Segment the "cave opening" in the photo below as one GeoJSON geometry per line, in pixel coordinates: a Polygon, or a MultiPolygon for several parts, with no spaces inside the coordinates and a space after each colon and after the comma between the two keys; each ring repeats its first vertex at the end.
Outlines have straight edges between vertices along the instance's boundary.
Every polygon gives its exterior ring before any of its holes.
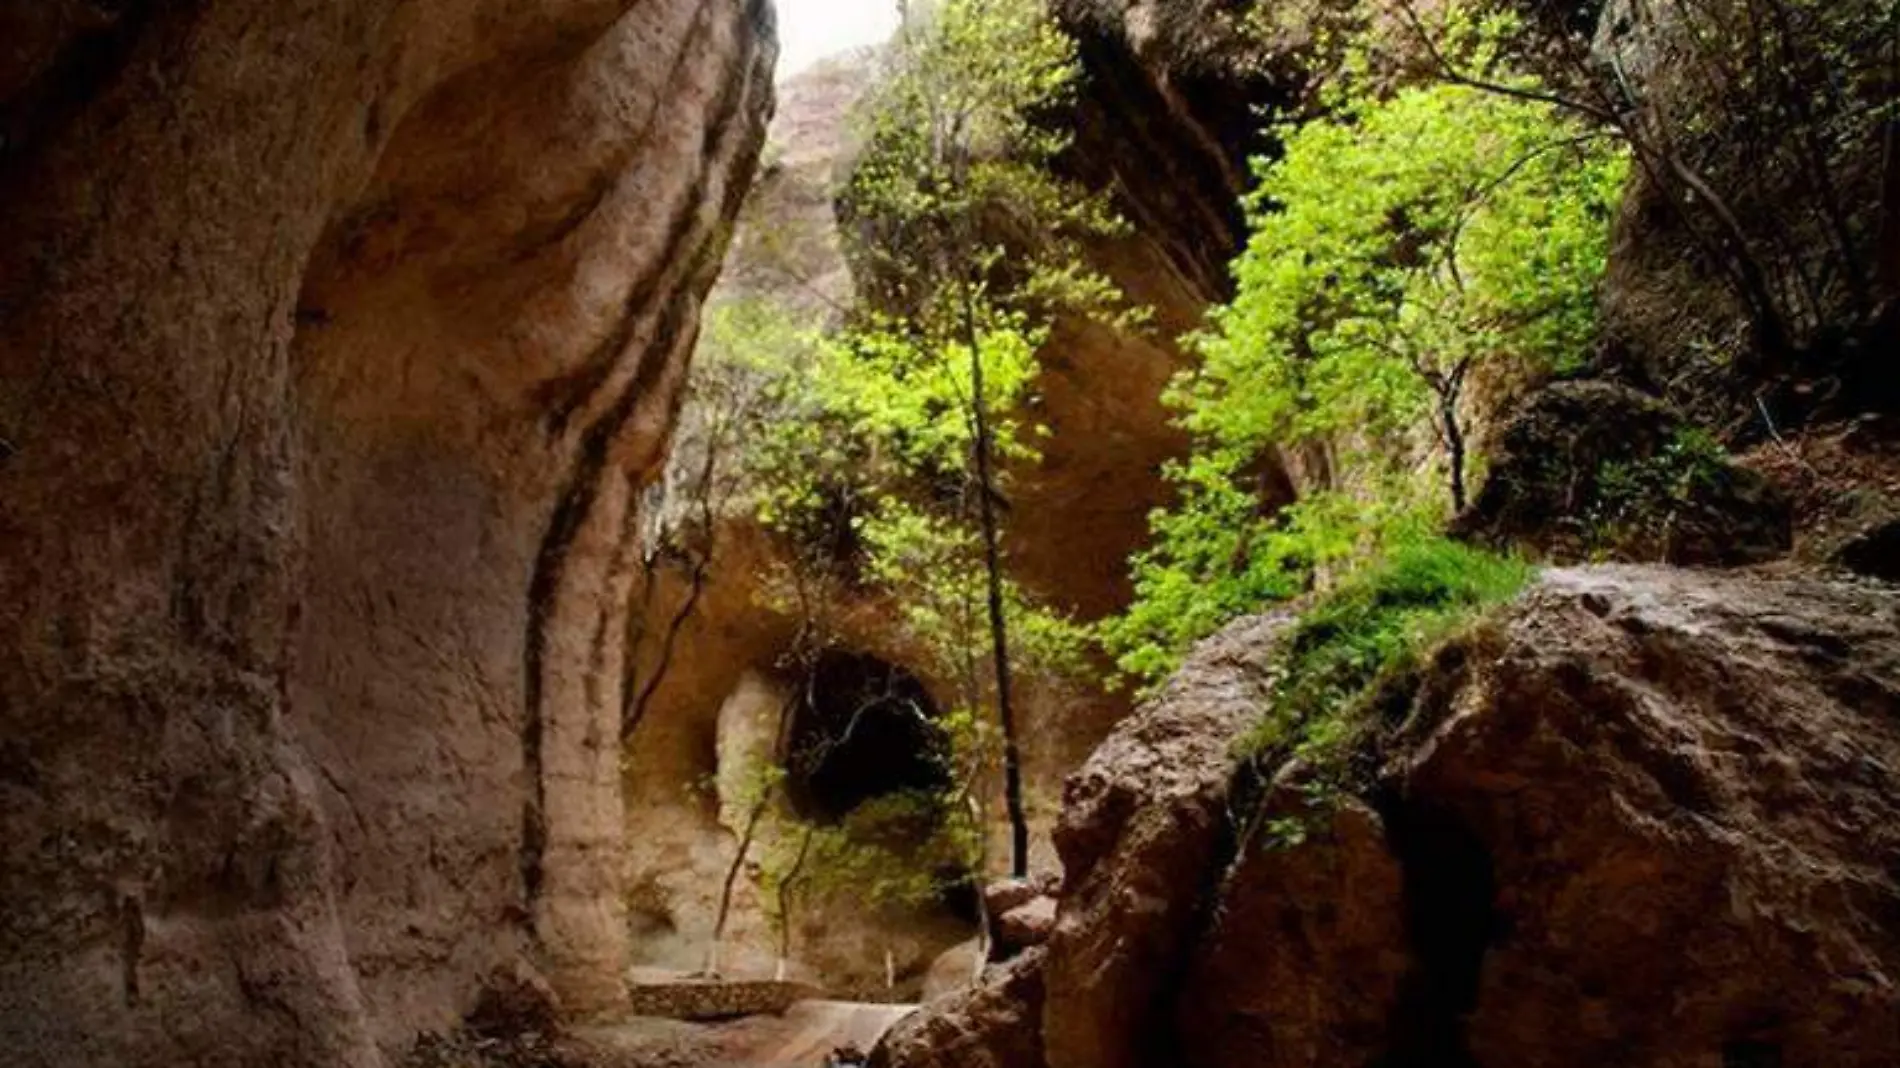
{"type": "Polygon", "coordinates": [[[800,817],[833,825],[870,800],[908,794],[925,797],[941,795],[953,785],[951,739],[941,723],[938,709],[922,682],[910,672],[869,655],[833,651],[818,658],[794,703],[785,747],[786,795],[800,817]]]}

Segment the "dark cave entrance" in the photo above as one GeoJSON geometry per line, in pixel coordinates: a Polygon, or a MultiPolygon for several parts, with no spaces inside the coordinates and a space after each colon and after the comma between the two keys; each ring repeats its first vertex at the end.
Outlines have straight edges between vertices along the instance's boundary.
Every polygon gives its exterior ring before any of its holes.
{"type": "Polygon", "coordinates": [[[903,794],[940,795],[953,784],[951,740],[940,724],[938,710],[921,681],[908,671],[866,654],[828,652],[819,659],[794,704],[785,753],[787,797],[799,816],[821,823],[835,824],[868,801],[903,794]]]}

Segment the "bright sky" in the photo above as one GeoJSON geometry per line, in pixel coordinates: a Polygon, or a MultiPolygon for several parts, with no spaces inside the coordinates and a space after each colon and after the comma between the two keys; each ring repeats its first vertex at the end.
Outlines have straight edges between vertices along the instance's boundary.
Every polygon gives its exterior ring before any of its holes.
{"type": "Polygon", "coordinates": [[[884,41],[895,30],[897,23],[897,0],[777,0],[780,46],[778,78],[783,79],[801,72],[818,60],[851,49],[884,41]]]}

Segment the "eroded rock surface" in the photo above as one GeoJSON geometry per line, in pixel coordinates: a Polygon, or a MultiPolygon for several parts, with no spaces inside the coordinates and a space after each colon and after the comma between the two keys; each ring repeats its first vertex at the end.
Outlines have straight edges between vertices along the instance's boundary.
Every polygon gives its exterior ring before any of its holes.
{"type": "Polygon", "coordinates": [[[893,1027],[873,1051],[869,1063],[874,1068],[1040,1068],[1044,1063],[1039,1022],[1047,983],[1041,951],[1031,951],[1008,963],[990,969],[979,985],[935,1001],[928,1010],[910,1015],[893,1027]]]}
{"type": "Polygon", "coordinates": [[[1450,704],[1452,719],[1394,767],[1404,808],[1432,810],[1478,848],[1493,890],[1484,943],[1465,949],[1478,959],[1467,1043],[1477,1063],[1549,1065],[1747,1063],[1877,1065],[1900,1059],[1900,878],[1900,602],[1887,587],[1810,579],[1726,578],[1654,568],[1554,572],[1504,621],[1501,651],[1450,704]]]}
{"type": "MultiPolygon", "coordinates": [[[[1075,862],[1045,967],[1045,1065],[1425,1065],[1887,1065],[1900,1051],[1900,599],[1880,582],[1613,566],[1551,572],[1496,620],[1440,655],[1367,798],[1343,798],[1240,850],[1221,846],[1224,739],[1263,702],[1272,630],[1252,621],[1204,646],[1163,699],[1123,726],[1076,783],[1064,841],[1075,862]]],[[[890,1065],[931,1063],[892,1045],[890,1065]]]]}
{"type": "MultiPolygon", "coordinates": [[[[1192,952],[1174,1021],[1185,1062],[1205,1066],[1244,1064],[1267,1068],[1371,1064],[1387,1046],[1389,1029],[1413,961],[1407,943],[1404,874],[1388,846],[1383,820],[1365,804],[1348,800],[1318,826],[1302,828],[1295,841],[1258,842],[1233,863],[1219,892],[1221,906],[1192,952]]],[[[1302,820],[1304,803],[1289,789],[1281,817],[1302,820]]]]}
{"type": "Polygon", "coordinates": [[[0,1043],[18,1065],[365,1065],[472,1010],[484,976],[523,960],[543,970],[570,1012],[610,1007],[622,997],[617,729],[632,492],[657,464],[697,317],[770,111],[771,15],[762,2],[667,0],[210,2],[13,5],[0,17],[0,233],[0,546],[0,719],[2,723],[0,1043]]]}
{"type": "Polygon", "coordinates": [[[1052,992],[1042,1019],[1049,1068],[1133,1068],[1162,1051],[1169,1037],[1156,1018],[1200,917],[1200,905],[1230,831],[1226,802],[1233,773],[1232,745],[1267,704],[1277,639],[1291,617],[1276,615],[1247,620],[1204,644],[1158,698],[1124,723],[1068,783],[1056,839],[1066,874],[1057,920],[1047,948],[1046,980],[1052,992]]]}

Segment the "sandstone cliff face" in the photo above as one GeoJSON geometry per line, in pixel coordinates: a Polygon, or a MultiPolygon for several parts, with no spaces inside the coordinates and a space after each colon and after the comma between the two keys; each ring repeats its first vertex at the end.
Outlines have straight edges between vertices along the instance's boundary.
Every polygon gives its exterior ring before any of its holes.
{"type": "Polygon", "coordinates": [[[1012,514],[1011,557],[1024,580],[1090,619],[1121,610],[1130,599],[1127,558],[1147,543],[1147,515],[1168,498],[1160,467],[1185,452],[1186,441],[1161,401],[1163,389],[1187,362],[1176,339],[1200,326],[1207,308],[1231,294],[1227,265],[1245,242],[1241,197],[1251,183],[1249,158],[1265,149],[1260,111],[1284,106],[1296,93],[1296,79],[1283,71],[1268,72],[1231,33],[1230,16],[1209,3],[1130,3],[1123,0],[1062,0],[1050,6],[1077,42],[1083,73],[1073,110],[1059,120],[1074,141],[1055,163],[1061,174],[1088,189],[1106,192],[1131,229],[1124,239],[1093,241],[1089,259],[1138,304],[1153,310],[1154,324],[1143,332],[1122,332],[1075,320],[1060,321],[1044,352],[1037,413],[1054,431],[1038,467],[1023,474],[1012,514]]]}
{"type": "Polygon", "coordinates": [[[770,111],[771,22],[763,3],[566,0],[527,6],[479,0],[83,4],[66,1],[0,11],[0,439],[0,719],[3,723],[0,1042],[22,1064],[380,1065],[383,1051],[471,1009],[484,974],[528,962],[545,970],[573,1012],[610,1006],[620,995],[618,720],[632,491],[657,465],[698,312],[770,111]]]}
{"type": "MultiPolygon", "coordinates": [[[[1645,567],[1553,571],[1498,620],[1438,656],[1368,795],[1309,810],[1292,766],[1266,788],[1265,803],[1302,830],[1236,847],[1221,813],[1230,796],[1211,762],[1193,757],[1226,732],[1224,710],[1259,685],[1272,645],[1256,621],[1211,641],[1168,695],[1127,723],[1078,780],[1063,831],[1070,879],[1046,965],[1042,1041],[1046,1065],[1339,1065],[1887,1065],[1900,1056],[1900,884],[1894,875],[1900,855],[1900,599],[1883,584],[1802,576],[1716,575],[1645,567]],[[1178,828],[1164,851],[1145,827],[1178,828]],[[1102,889],[1120,887],[1118,907],[1100,908],[1102,889]],[[1204,771],[1157,775],[1155,762],[1204,771]],[[1183,794],[1182,773],[1205,784],[1183,794]]],[[[1017,1024],[1002,1019],[984,1048],[999,1062],[1025,1042],[1017,1024]]],[[[984,1015],[949,1003],[952,1032],[984,1015]]]]}

